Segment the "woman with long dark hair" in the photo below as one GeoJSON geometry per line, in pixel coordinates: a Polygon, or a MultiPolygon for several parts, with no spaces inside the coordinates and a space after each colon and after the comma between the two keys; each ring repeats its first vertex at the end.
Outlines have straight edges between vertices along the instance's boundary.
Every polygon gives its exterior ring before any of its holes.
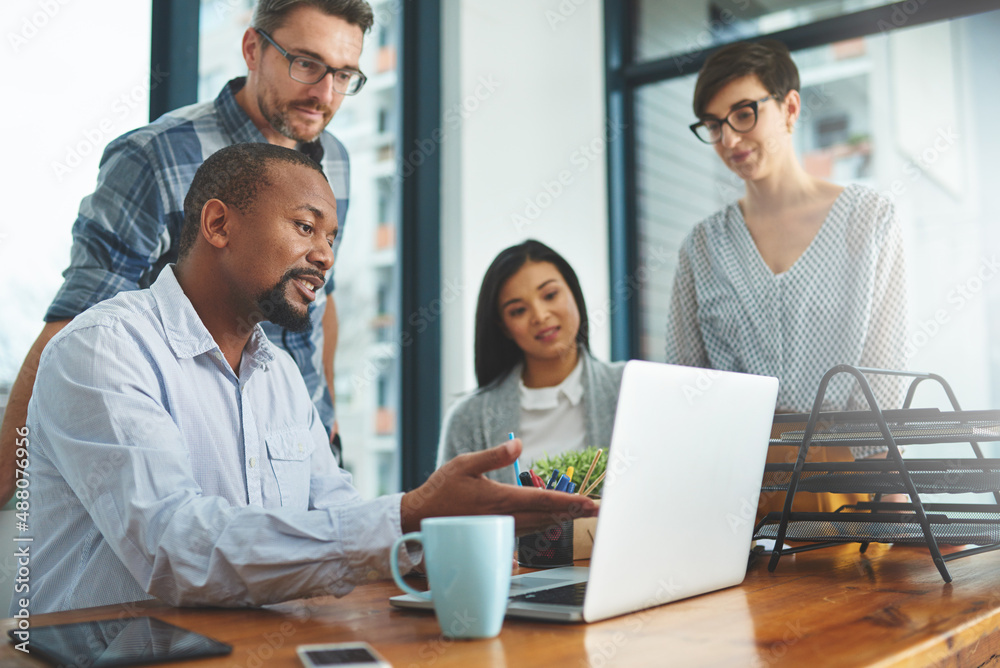
{"type": "MultiPolygon", "coordinates": [[[[529,240],[501,251],[484,275],[477,306],[475,336],[475,369],[479,389],[458,403],[446,418],[439,449],[438,466],[461,453],[486,449],[506,440],[511,431],[523,441],[522,461],[527,465],[540,456],[595,445],[605,448],[609,442],[624,364],[609,364],[595,359],[590,352],[587,307],[575,272],[562,256],[541,242],[529,240]]],[[[500,482],[516,483],[512,466],[487,474],[500,482]]]]}

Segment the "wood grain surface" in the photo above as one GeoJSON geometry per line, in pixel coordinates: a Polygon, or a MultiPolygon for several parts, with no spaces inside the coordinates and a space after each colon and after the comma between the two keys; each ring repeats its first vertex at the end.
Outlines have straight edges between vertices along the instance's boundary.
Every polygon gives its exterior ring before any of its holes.
{"type": "MultiPolygon", "coordinates": [[[[32,625],[150,615],[234,645],[234,652],[228,657],[163,665],[245,667],[300,666],[294,649],[299,644],[363,640],[371,644],[397,668],[416,666],[810,666],[1000,666],[1000,551],[949,562],[955,582],[944,584],[925,549],[872,545],[864,556],[854,544],[783,557],[775,573],[767,573],[765,559],[753,565],[743,585],[594,624],[567,625],[507,620],[499,637],[490,640],[454,641],[442,637],[433,614],[392,609],[387,598],[400,592],[390,581],[360,587],[343,599],[327,597],[285,603],[265,609],[177,609],[149,602],[33,616],[32,625]]],[[[0,666],[41,666],[41,662],[7,645],[0,647],[0,666]]],[[[4,631],[13,627],[13,619],[3,621],[4,631]]]]}

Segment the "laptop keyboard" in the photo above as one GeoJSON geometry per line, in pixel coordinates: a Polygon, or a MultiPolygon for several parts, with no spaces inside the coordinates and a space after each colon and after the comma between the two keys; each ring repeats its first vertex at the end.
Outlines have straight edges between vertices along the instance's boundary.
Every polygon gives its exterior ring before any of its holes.
{"type": "Polygon", "coordinates": [[[583,605],[587,582],[580,582],[540,591],[511,597],[511,601],[574,606],[579,607],[583,605]]]}

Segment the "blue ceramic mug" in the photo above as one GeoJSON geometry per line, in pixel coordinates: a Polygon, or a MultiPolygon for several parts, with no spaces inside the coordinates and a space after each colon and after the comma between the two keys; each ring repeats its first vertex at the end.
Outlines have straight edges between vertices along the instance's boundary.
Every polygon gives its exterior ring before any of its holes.
{"type": "Polygon", "coordinates": [[[411,595],[433,602],[436,615],[443,634],[451,638],[489,638],[499,635],[509,596],[514,545],[514,522],[512,516],[462,516],[430,518],[421,521],[421,531],[403,535],[393,544],[390,561],[393,577],[398,586],[411,595]],[[430,591],[423,592],[413,589],[400,576],[398,559],[399,547],[408,540],[423,544],[424,558],[430,591]]]}

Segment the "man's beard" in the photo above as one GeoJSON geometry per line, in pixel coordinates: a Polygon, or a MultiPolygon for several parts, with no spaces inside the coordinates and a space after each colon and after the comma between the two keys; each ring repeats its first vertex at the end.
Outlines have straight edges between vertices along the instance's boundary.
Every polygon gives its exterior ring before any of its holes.
{"type": "Polygon", "coordinates": [[[289,108],[296,105],[309,108],[315,106],[307,101],[287,103],[284,109],[279,109],[270,105],[262,91],[258,96],[258,107],[261,113],[275,131],[288,138],[301,143],[309,143],[315,141],[321,134],[327,123],[323,125],[315,135],[309,136],[303,136],[294,130],[289,119],[289,108]]]}
{"type": "Polygon", "coordinates": [[[298,270],[289,270],[274,287],[261,294],[257,300],[258,307],[267,320],[290,331],[297,332],[306,331],[310,325],[308,306],[304,312],[297,311],[287,296],[289,285],[291,281],[302,276],[309,275],[316,276],[322,279],[323,275],[319,272],[298,270]]]}

